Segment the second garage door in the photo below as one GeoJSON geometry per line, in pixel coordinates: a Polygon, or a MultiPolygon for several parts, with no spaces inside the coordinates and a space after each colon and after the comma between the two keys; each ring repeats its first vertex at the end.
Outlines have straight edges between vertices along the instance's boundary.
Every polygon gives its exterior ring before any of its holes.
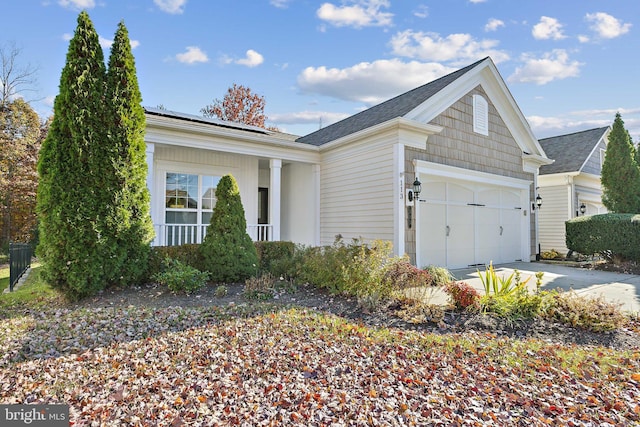
{"type": "Polygon", "coordinates": [[[445,266],[451,269],[472,266],[478,266],[511,262],[522,259],[523,216],[526,214],[522,205],[522,189],[512,188],[451,179],[445,180],[439,177],[425,177],[423,181],[423,192],[420,198],[417,216],[419,222],[417,231],[419,266],[434,265],[445,266]]]}

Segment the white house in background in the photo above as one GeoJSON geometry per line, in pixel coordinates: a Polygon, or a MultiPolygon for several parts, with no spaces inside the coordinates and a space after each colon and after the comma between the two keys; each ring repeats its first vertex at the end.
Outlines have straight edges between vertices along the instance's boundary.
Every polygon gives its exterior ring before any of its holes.
{"type": "Polygon", "coordinates": [[[536,210],[532,209],[539,166],[551,164],[490,58],[485,59],[303,137],[299,137],[244,125],[150,108],[146,109],[146,136],[152,216],[157,234],[155,245],[201,242],[215,202],[213,189],[222,175],[231,173],[238,182],[250,235],[256,240],[285,240],[308,245],[332,244],[338,234],[348,241],[354,238],[391,240],[396,254],[408,254],[419,267],[431,264],[454,268],[480,264],[530,260],[537,247],[536,210]],[[422,191],[416,200],[413,185],[418,179],[422,191]]]}
{"type": "Polygon", "coordinates": [[[566,242],[565,221],[580,215],[590,215],[608,212],[601,202],[602,192],[600,179],[610,127],[603,127],[574,133],[538,140],[547,155],[555,160],[553,164],[542,166],[538,180],[539,192],[545,203],[539,213],[539,238],[542,252],[554,249],[562,254],[567,254],[566,242]]]}

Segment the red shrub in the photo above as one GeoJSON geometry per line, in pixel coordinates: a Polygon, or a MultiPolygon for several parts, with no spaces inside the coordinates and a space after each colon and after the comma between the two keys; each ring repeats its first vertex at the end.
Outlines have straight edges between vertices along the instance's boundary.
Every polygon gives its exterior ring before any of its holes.
{"type": "Polygon", "coordinates": [[[469,309],[478,309],[480,306],[480,296],[477,290],[465,282],[452,282],[445,286],[445,291],[450,295],[456,308],[464,310],[469,309]]]}

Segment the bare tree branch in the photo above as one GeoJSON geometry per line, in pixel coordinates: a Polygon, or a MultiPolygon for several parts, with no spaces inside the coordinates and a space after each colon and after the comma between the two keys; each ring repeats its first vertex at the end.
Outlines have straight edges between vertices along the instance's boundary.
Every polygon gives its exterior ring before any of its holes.
{"type": "Polygon", "coordinates": [[[37,82],[36,75],[39,69],[28,64],[20,66],[18,60],[22,50],[16,46],[15,42],[10,42],[0,46],[0,107],[5,107],[11,99],[18,95],[22,95],[25,92],[36,92],[35,86],[37,82]]]}

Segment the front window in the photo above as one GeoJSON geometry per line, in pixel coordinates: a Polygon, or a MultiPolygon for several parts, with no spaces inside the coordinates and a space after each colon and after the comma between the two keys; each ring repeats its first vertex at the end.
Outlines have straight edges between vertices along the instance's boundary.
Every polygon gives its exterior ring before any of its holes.
{"type": "Polygon", "coordinates": [[[184,243],[194,243],[200,239],[203,227],[210,223],[216,201],[215,194],[216,188],[221,176],[214,176],[167,172],[165,187],[165,223],[173,225],[188,225],[193,227],[177,227],[169,228],[171,236],[167,236],[171,242],[174,237],[174,233],[179,233],[180,240],[184,243]]]}

